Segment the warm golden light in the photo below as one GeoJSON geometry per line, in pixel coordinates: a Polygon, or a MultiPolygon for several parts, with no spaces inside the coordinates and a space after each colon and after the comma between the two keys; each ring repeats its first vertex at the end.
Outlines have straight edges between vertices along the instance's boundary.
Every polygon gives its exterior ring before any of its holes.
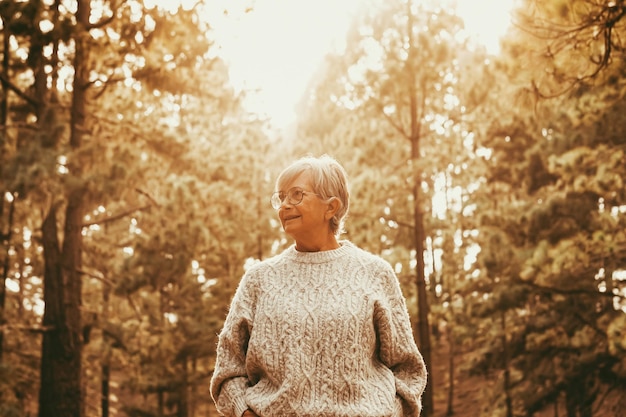
{"type": "MultiPolygon", "coordinates": [[[[358,6],[367,1],[382,1],[378,0],[263,0],[234,2],[230,0],[211,0],[206,7],[207,20],[214,29],[213,34],[220,46],[218,53],[229,63],[231,80],[236,88],[249,91],[248,109],[271,119],[274,126],[280,128],[285,127],[295,119],[294,106],[304,92],[305,86],[327,52],[340,47],[344,40],[350,21],[358,6]]],[[[514,0],[457,0],[459,14],[466,22],[467,36],[474,36],[492,53],[497,53],[499,40],[510,23],[509,11],[514,0]]],[[[451,0],[441,0],[441,4],[451,4],[451,0]]]]}

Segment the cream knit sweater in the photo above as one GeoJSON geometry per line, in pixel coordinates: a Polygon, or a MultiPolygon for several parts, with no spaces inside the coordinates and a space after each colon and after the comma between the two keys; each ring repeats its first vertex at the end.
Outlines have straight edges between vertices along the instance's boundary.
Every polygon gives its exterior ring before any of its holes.
{"type": "Polygon", "coordinates": [[[421,410],[421,395],[426,385],[426,371],[422,357],[415,345],[404,298],[397,279],[389,263],[342,240],[338,249],[318,252],[298,252],[293,245],[278,256],[261,262],[248,270],[240,282],[219,338],[215,368],[211,383],[211,393],[219,412],[226,416],[240,417],[248,407],[262,417],[283,416],[349,417],[418,416],[421,410]]]}

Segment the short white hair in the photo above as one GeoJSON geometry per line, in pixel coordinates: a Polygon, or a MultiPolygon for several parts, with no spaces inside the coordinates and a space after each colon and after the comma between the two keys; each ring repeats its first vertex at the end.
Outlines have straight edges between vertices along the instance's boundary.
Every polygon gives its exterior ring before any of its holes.
{"type": "Polygon", "coordinates": [[[313,191],[321,196],[322,198],[327,200],[333,197],[337,198],[341,204],[336,213],[330,221],[330,229],[337,236],[345,232],[344,227],[345,222],[349,209],[349,189],[347,173],[341,164],[331,156],[325,154],[319,157],[309,156],[300,158],[284,169],[277,178],[276,183],[276,191],[281,190],[284,185],[289,183],[305,171],[311,173],[313,191]]]}

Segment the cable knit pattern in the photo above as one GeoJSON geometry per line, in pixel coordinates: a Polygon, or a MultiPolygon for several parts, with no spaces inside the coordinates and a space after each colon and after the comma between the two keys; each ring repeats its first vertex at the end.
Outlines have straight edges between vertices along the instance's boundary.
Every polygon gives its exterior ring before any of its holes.
{"type": "Polygon", "coordinates": [[[350,417],[419,416],[421,409],[421,396],[426,384],[426,371],[424,363],[414,341],[405,302],[397,278],[388,262],[358,248],[348,241],[340,241],[341,247],[335,250],[316,252],[297,252],[294,245],[278,256],[261,262],[248,270],[239,284],[218,342],[215,370],[211,382],[211,393],[218,409],[223,415],[238,417],[248,408],[262,417],[283,416],[350,417]]]}

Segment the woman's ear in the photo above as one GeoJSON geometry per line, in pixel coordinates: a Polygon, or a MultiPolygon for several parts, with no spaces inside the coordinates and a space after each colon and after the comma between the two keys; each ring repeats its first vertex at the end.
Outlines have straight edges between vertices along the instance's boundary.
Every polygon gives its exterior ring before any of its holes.
{"type": "Polygon", "coordinates": [[[329,220],[335,216],[335,215],[341,207],[342,204],[340,200],[336,197],[331,197],[328,203],[327,212],[326,210],[325,217],[328,221],[329,220]]]}

